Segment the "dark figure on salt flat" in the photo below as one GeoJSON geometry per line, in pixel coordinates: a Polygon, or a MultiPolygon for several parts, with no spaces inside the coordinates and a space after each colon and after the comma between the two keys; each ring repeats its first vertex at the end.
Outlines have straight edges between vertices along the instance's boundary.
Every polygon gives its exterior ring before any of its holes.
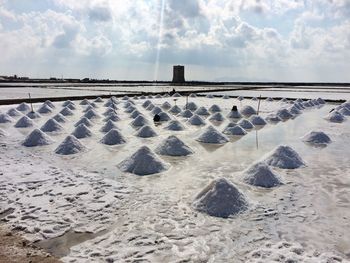
{"type": "Polygon", "coordinates": [[[156,114],[155,114],[153,118],[153,121],[156,122],[160,122],[160,115],[156,114]]]}
{"type": "Polygon", "coordinates": [[[231,111],[238,111],[238,109],[236,105],[233,105],[231,111]]]}

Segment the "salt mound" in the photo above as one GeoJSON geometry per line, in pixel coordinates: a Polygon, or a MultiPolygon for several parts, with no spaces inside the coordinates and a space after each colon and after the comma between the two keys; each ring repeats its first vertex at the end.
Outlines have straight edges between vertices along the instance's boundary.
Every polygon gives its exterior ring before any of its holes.
{"type": "Polygon", "coordinates": [[[307,102],[303,102],[302,105],[306,108],[312,107],[314,105],[309,101],[305,101],[307,102]]]}
{"type": "Polygon", "coordinates": [[[101,132],[106,133],[113,129],[118,129],[114,122],[112,120],[108,120],[102,127],[100,130],[101,132]]]}
{"type": "Polygon", "coordinates": [[[258,113],[256,111],[252,106],[247,105],[243,107],[241,111],[241,114],[247,117],[249,117],[258,113]]]}
{"type": "Polygon", "coordinates": [[[75,110],[76,108],[74,104],[70,104],[65,107],[71,110],[75,110]]]}
{"type": "Polygon", "coordinates": [[[31,147],[48,145],[54,142],[51,138],[42,131],[39,129],[35,129],[29,134],[23,142],[22,145],[27,147],[31,147]]]}
{"type": "Polygon", "coordinates": [[[216,113],[212,115],[209,119],[211,121],[221,122],[225,120],[224,116],[219,112],[216,112],[216,113]]]}
{"type": "Polygon", "coordinates": [[[141,126],[148,125],[149,123],[149,122],[146,118],[141,115],[138,116],[138,117],[131,122],[131,125],[135,127],[139,127],[141,126]]]}
{"type": "Polygon", "coordinates": [[[243,96],[239,96],[238,98],[237,96],[237,100],[241,101],[245,99],[244,98],[243,96]]]}
{"type": "Polygon", "coordinates": [[[200,192],[195,199],[193,203],[194,209],[212,216],[226,218],[233,215],[236,215],[248,209],[248,203],[246,199],[242,193],[238,190],[236,186],[224,178],[220,178],[213,181],[200,192]]]}
{"type": "Polygon", "coordinates": [[[194,114],[187,122],[191,124],[192,125],[198,126],[205,125],[206,123],[201,117],[195,114],[194,114]]]}
{"type": "Polygon", "coordinates": [[[293,115],[297,115],[301,114],[301,112],[298,108],[297,106],[293,105],[289,110],[289,112],[293,115]]]}
{"type": "Polygon", "coordinates": [[[332,112],[326,116],[326,119],[331,122],[337,123],[341,123],[345,121],[345,117],[340,113],[338,111],[334,111],[332,112]]]}
{"type": "Polygon", "coordinates": [[[88,112],[90,110],[94,110],[94,107],[90,105],[89,105],[82,111],[84,112],[88,112]]]}
{"type": "Polygon", "coordinates": [[[167,93],[163,95],[163,98],[167,98],[171,96],[167,93]]]}
{"type": "Polygon", "coordinates": [[[56,120],[52,118],[53,119],[49,119],[41,128],[42,131],[47,132],[55,132],[64,130],[64,129],[56,120]]]}
{"type": "Polygon", "coordinates": [[[231,110],[227,116],[227,118],[234,119],[240,119],[242,116],[239,111],[235,111],[231,110]]]}
{"type": "Polygon", "coordinates": [[[114,112],[112,113],[102,120],[106,122],[110,120],[116,122],[121,120],[119,116],[115,113],[114,112]]]}
{"type": "Polygon", "coordinates": [[[254,126],[249,120],[243,119],[239,122],[238,121],[238,125],[242,127],[242,128],[246,130],[253,129],[254,127],[254,126]]]}
{"type": "Polygon", "coordinates": [[[44,105],[46,105],[50,107],[52,109],[56,108],[54,104],[49,100],[46,100],[44,103],[44,105]]]}
{"type": "Polygon", "coordinates": [[[225,95],[221,98],[224,99],[229,99],[231,98],[227,95],[225,95]]]}
{"type": "Polygon", "coordinates": [[[279,101],[284,102],[288,102],[288,99],[287,98],[283,98],[279,101]]]}
{"type": "Polygon", "coordinates": [[[34,119],[41,118],[41,115],[39,113],[31,111],[32,112],[29,112],[25,115],[31,119],[34,119]]]}
{"type": "Polygon", "coordinates": [[[21,113],[17,110],[14,108],[10,109],[7,111],[7,113],[8,115],[12,117],[15,117],[20,116],[23,114],[21,113]]]}
{"type": "Polygon", "coordinates": [[[149,100],[147,100],[143,102],[142,107],[147,108],[151,103],[151,101],[149,100]]]}
{"type": "Polygon", "coordinates": [[[190,102],[186,104],[183,108],[185,110],[195,111],[198,107],[194,102],[190,102]]]}
{"type": "Polygon", "coordinates": [[[171,96],[173,97],[180,97],[182,96],[178,93],[176,93],[171,96]]]}
{"type": "Polygon", "coordinates": [[[303,99],[299,98],[294,101],[297,103],[303,103],[304,102],[303,99]]]}
{"type": "Polygon", "coordinates": [[[173,135],[172,135],[159,144],[155,151],[159,154],[161,155],[174,156],[186,156],[194,153],[191,148],[186,145],[185,143],[175,136],[173,135]]]}
{"type": "Polygon", "coordinates": [[[99,106],[94,102],[90,103],[90,107],[91,106],[94,108],[99,108],[99,106]]]}
{"type": "Polygon", "coordinates": [[[147,108],[145,109],[149,111],[150,111],[155,107],[152,103],[150,104],[149,104],[147,108]]]}
{"type": "Polygon", "coordinates": [[[71,116],[75,114],[68,108],[66,107],[64,108],[60,111],[60,113],[61,115],[66,116],[71,116]]]}
{"type": "Polygon", "coordinates": [[[181,112],[182,111],[180,107],[176,105],[175,105],[168,111],[173,114],[177,114],[181,112]]]}
{"type": "Polygon", "coordinates": [[[99,141],[102,143],[108,145],[117,145],[126,143],[126,140],[122,134],[116,129],[112,129],[99,141]]]}
{"type": "Polygon", "coordinates": [[[85,99],[81,101],[80,104],[81,105],[89,105],[90,103],[88,99],[85,99]]]}
{"type": "Polygon", "coordinates": [[[63,102],[62,106],[65,107],[69,105],[74,105],[74,103],[72,101],[68,100],[64,102],[63,102]]]}
{"type": "Polygon", "coordinates": [[[0,113],[0,123],[9,123],[13,121],[13,119],[7,114],[2,113],[1,115],[0,113]]]}
{"type": "Polygon", "coordinates": [[[100,117],[100,115],[94,110],[90,110],[84,114],[84,118],[85,117],[89,119],[101,118],[100,117]]]}
{"type": "Polygon", "coordinates": [[[208,126],[205,130],[196,140],[200,142],[206,143],[219,144],[223,144],[228,142],[229,140],[226,136],[218,131],[212,126],[208,126]]]}
{"type": "Polygon", "coordinates": [[[265,162],[269,165],[280,168],[285,169],[295,169],[306,165],[305,164],[304,162],[298,154],[298,153],[294,151],[291,147],[285,145],[281,145],[276,148],[270,153],[269,152],[268,157],[265,158],[265,162]]]}
{"type": "Polygon", "coordinates": [[[161,106],[162,109],[167,110],[168,110],[172,107],[170,103],[166,101],[167,102],[164,102],[161,106]]]}
{"type": "Polygon", "coordinates": [[[110,99],[103,105],[106,107],[110,107],[111,108],[115,107],[116,109],[116,106],[117,102],[111,99],[110,99]]]}
{"type": "Polygon", "coordinates": [[[8,135],[4,130],[0,128],[0,137],[4,137],[8,135]]]}
{"type": "Polygon", "coordinates": [[[140,97],[141,101],[142,100],[147,98],[143,95],[141,96],[140,97]]]}
{"type": "Polygon", "coordinates": [[[90,137],[92,136],[92,132],[91,131],[85,124],[82,123],[80,124],[76,127],[72,133],[75,137],[79,139],[84,138],[90,137]]]}
{"type": "Polygon", "coordinates": [[[253,164],[253,165],[243,172],[244,176],[243,180],[248,184],[261,187],[270,188],[281,185],[283,184],[281,180],[278,175],[275,174],[266,163],[262,162],[260,162],[253,164]]]}
{"type": "Polygon", "coordinates": [[[160,119],[161,122],[165,122],[171,120],[170,116],[166,113],[165,112],[161,112],[157,115],[159,115],[160,119]]]}
{"type": "Polygon", "coordinates": [[[163,111],[162,110],[160,107],[157,106],[153,108],[151,112],[153,115],[158,114],[163,111]]]}
{"type": "Polygon", "coordinates": [[[329,136],[323,132],[319,131],[312,131],[301,138],[305,142],[315,144],[323,145],[331,143],[331,140],[329,136]]]}
{"type": "Polygon", "coordinates": [[[82,117],[79,121],[74,124],[75,127],[80,126],[78,125],[83,124],[88,127],[94,126],[93,125],[93,124],[88,118],[84,117],[82,117]]]}
{"type": "Polygon", "coordinates": [[[216,104],[212,105],[209,109],[209,110],[211,113],[220,112],[222,111],[220,107],[217,105],[216,104]]]}
{"type": "Polygon", "coordinates": [[[152,99],[154,97],[152,95],[148,95],[147,98],[152,99]]]}
{"type": "Polygon", "coordinates": [[[282,119],[278,116],[274,114],[270,114],[266,116],[266,119],[268,122],[275,123],[282,121],[282,119]]]}
{"type": "Polygon", "coordinates": [[[69,155],[78,153],[85,150],[86,148],[74,135],[70,135],[65,138],[65,140],[56,148],[55,152],[56,154],[65,155],[69,155]]]}
{"type": "Polygon", "coordinates": [[[180,116],[184,117],[185,118],[189,118],[193,116],[192,110],[191,112],[188,108],[187,110],[182,111],[180,114],[180,116]]]}
{"type": "Polygon", "coordinates": [[[31,108],[27,103],[23,102],[22,103],[18,105],[16,109],[19,111],[24,112],[31,110],[31,108]]]}
{"type": "Polygon", "coordinates": [[[132,111],[136,110],[136,107],[135,107],[131,105],[132,106],[127,107],[124,111],[124,112],[129,113],[134,112],[132,111]]]}
{"type": "Polygon", "coordinates": [[[344,107],[342,107],[339,111],[339,113],[345,116],[350,116],[350,110],[348,108],[344,107]]]}
{"type": "Polygon", "coordinates": [[[266,122],[261,116],[257,115],[254,115],[249,118],[251,119],[249,119],[252,124],[256,126],[263,126],[267,124],[266,122]]]}
{"type": "Polygon", "coordinates": [[[228,135],[232,135],[243,136],[247,134],[247,132],[239,125],[230,126],[232,125],[230,124],[224,129],[223,133],[228,135]]]}
{"type": "Polygon", "coordinates": [[[162,172],[168,169],[170,167],[156,156],[147,146],[143,146],[132,155],[117,165],[121,171],[126,172],[132,173],[138,175],[148,175],[162,172]]]}
{"type": "Polygon", "coordinates": [[[157,98],[161,98],[163,97],[159,94],[158,94],[154,97],[157,98]]]}
{"type": "Polygon", "coordinates": [[[34,126],[34,122],[29,118],[26,116],[22,116],[24,117],[20,118],[14,126],[14,127],[19,128],[25,128],[34,126]]]}
{"type": "Polygon", "coordinates": [[[140,98],[135,95],[133,98],[133,100],[140,100],[138,99],[140,98]]]}
{"type": "Polygon", "coordinates": [[[142,115],[138,110],[134,110],[131,114],[130,117],[134,119],[140,115],[142,115]]]}
{"type": "Polygon", "coordinates": [[[122,100],[129,100],[129,97],[125,95],[126,96],[122,97],[122,100]]]}
{"type": "Polygon", "coordinates": [[[46,104],[43,104],[38,110],[39,113],[43,114],[52,113],[52,108],[46,104]]]}
{"type": "Polygon", "coordinates": [[[255,97],[252,97],[251,99],[252,101],[256,101],[259,100],[255,97]]]}
{"type": "Polygon", "coordinates": [[[198,97],[197,96],[197,95],[193,93],[192,93],[188,96],[192,98],[198,97]]]}
{"type": "Polygon", "coordinates": [[[205,96],[207,97],[205,98],[213,98],[215,97],[211,94],[209,94],[205,96]]]}
{"type": "Polygon", "coordinates": [[[151,127],[147,125],[145,125],[136,132],[135,135],[142,138],[147,138],[154,137],[158,135],[152,128],[153,127],[151,127]]]}
{"type": "Polygon", "coordinates": [[[283,120],[287,120],[293,117],[293,115],[286,109],[281,109],[277,111],[276,115],[282,119],[283,120]]]}
{"type": "Polygon", "coordinates": [[[103,101],[104,100],[100,97],[98,97],[93,101],[97,103],[102,103],[103,101]]]}
{"type": "Polygon", "coordinates": [[[269,97],[265,99],[267,100],[265,101],[269,102],[273,102],[274,101],[273,98],[269,97]]]}
{"type": "Polygon", "coordinates": [[[210,115],[210,114],[206,108],[204,107],[199,107],[195,112],[195,114],[205,116],[210,115]]]}
{"type": "Polygon", "coordinates": [[[176,120],[173,120],[169,122],[169,123],[164,129],[168,130],[177,131],[181,131],[185,129],[185,128],[180,122],[176,120]]]}

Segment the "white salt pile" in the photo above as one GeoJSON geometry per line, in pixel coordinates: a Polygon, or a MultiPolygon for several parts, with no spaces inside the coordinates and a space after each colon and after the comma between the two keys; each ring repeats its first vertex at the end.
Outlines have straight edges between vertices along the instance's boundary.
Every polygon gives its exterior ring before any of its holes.
{"type": "Polygon", "coordinates": [[[239,111],[235,111],[231,110],[227,116],[227,118],[232,119],[240,119],[242,116],[239,111]]]}
{"type": "Polygon", "coordinates": [[[180,117],[181,116],[185,118],[189,118],[193,116],[193,114],[191,110],[188,109],[183,111],[180,113],[180,117]]]}
{"type": "Polygon", "coordinates": [[[143,108],[147,108],[151,103],[151,101],[149,100],[147,100],[143,102],[142,106],[143,108]]]}
{"type": "Polygon", "coordinates": [[[317,101],[319,104],[325,104],[325,102],[322,98],[318,98],[317,101]]]}
{"type": "Polygon", "coordinates": [[[297,103],[303,103],[304,102],[303,99],[299,98],[294,101],[297,103]]]}
{"type": "Polygon", "coordinates": [[[164,129],[174,131],[181,131],[185,130],[185,127],[181,124],[182,123],[176,120],[171,120],[173,121],[170,121],[168,125],[165,127],[164,128],[164,129]]]}
{"type": "Polygon", "coordinates": [[[130,117],[134,119],[140,115],[142,115],[138,110],[134,110],[131,114],[130,117]]]}
{"type": "Polygon", "coordinates": [[[12,108],[8,110],[7,113],[9,116],[13,117],[17,117],[22,115],[23,114],[14,108],[12,108]]]}
{"type": "Polygon", "coordinates": [[[254,126],[249,120],[243,119],[242,120],[238,122],[238,125],[242,127],[243,129],[248,130],[253,129],[254,127],[254,126]]]}
{"type": "Polygon", "coordinates": [[[22,143],[23,146],[29,147],[42,146],[52,144],[54,141],[47,135],[42,131],[39,129],[35,129],[28,135],[22,143]]]}
{"type": "Polygon", "coordinates": [[[259,162],[254,164],[247,169],[243,172],[243,179],[246,183],[251,185],[260,187],[269,188],[275,187],[283,184],[279,176],[273,172],[269,166],[265,163],[263,162],[259,162]]]}
{"type": "Polygon", "coordinates": [[[306,108],[313,107],[314,105],[309,101],[305,101],[307,102],[303,102],[302,105],[306,108]]]}
{"type": "Polygon", "coordinates": [[[294,151],[291,147],[284,145],[280,145],[271,152],[270,152],[264,160],[267,164],[276,167],[283,169],[294,169],[299,168],[305,166],[304,162],[301,158],[296,151],[294,151]]]}
{"type": "Polygon", "coordinates": [[[198,97],[197,96],[195,93],[191,93],[189,96],[189,97],[194,98],[198,97]]]}
{"type": "Polygon", "coordinates": [[[167,93],[163,95],[163,98],[167,98],[171,96],[167,93]]]}
{"type": "Polygon", "coordinates": [[[199,107],[193,102],[188,102],[183,108],[183,110],[187,110],[194,111],[199,107]]]}
{"type": "Polygon", "coordinates": [[[88,112],[90,110],[94,110],[94,107],[90,105],[89,105],[82,111],[84,112],[88,112]]]}
{"type": "Polygon", "coordinates": [[[147,98],[143,95],[138,98],[142,100],[145,99],[147,98]]]}
{"type": "Polygon", "coordinates": [[[56,120],[52,118],[53,119],[49,119],[41,128],[42,131],[47,132],[56,132],[63,131],[64,129],[56,120]]]}
{"type": "Polygon", "coordinates": [[[294,102],[293,105],[294,106],[300,110],[304,110],[306,108],[300,103],[298,103],[294,102]]]}
{"type": "Polygon", "coordinates": [[[99,108],[99,106],[94,102],[90,103],[90,107],[91,106],[94,108],[99,108]]]}
{"type": "Polygon", "coordinates": [[[245,116],[245,117],[249,117],[258,113],[256,111],[252,106],[247,105],[245,106],[241,109],[241,114],[245,116]]]}
{"type": "Polygon", "coordinates": [[[139,100],[139,98],[135,95],[133,98],[133,100],[139,100]]]}
{"type": "Polygon", "coordinates": [[[4,130],[0,128],[0,137],[6,137],[8,135],[4,130]]]}
{"type": "Polygon", "coordinates": [[[204,107],[203,106],[199,107],[194,113],[197,115],[200,115],[205,116],[210,115],[209,111],[204,107]]]}
{"type": "Polygon", "coordinates": [[[173,97],[180,97],[182,96],[178,93],[176,93],[171,96],[173,97]]]}
{"type": "Polygon", "coordinates": [[[163,111],[162,110],[160,107],[157,106],[153,108],[151,112],[153,115],[158,114],[163,111]]]}
{"type": "Polygon", "coordinates": [[[188,123],[195,126],[201,126],[206,124],[206,122],[199,116],[195,114],[192,117],[187,120],[188,123]]]}
{"type": "Polygon", "coordinates": [[[163,97],[159,94],[158,94],[154,97],[157,98],[161,98],[163,97]]]}
{"type": "Polygon", "coordinates": [[[259,100],[255,97],[252,97],[251,99],[252,101],[256,101],[259,100]]]}
{"type": "Polygon", "coordinates": [[[171,135],[159,144],[157,148],[156,147],[155,152],[161,155],[174,156],[187,156],[194,153],[192,149],[185,144],[185,143],[175,136],[171,135]]]}
{"type": "Polygon", "coordinates": [[[169,165],[165,163],[160,159],[146,146],[143,146],[133,154],[129,157],[117,165],[121,171],[126,172],[132,173],[138,175],[147,175],[159,173],[164,171],[168,169],[169,165]]]}
{"type": "Polygon", "coordinates": [[[173,114],[177,114],[181,112],[182,111],[180,107],[176,105],[175,105],[168,111],[173,114]]]}
{"type": "Polygon", "coordinates": [[[100,97],[98,97],[93,101],[97,103],[102,103],[103,101],[104,100],[100,97]]]}
{"type": "Polygon", "coordinates": [[[305,142],[318,145],[325,145],[331,143],[331,140],[329,136],[323,132],[321,131],[312,131],[302,137],[302,140],[305,142]]]}
{"type": "Polygon", "coordinates": [[[267,100],[265,101],[269,102],[273,102],[274,101],[273,98],[269,97],[265,99],[267,100]]]}
{"type": "Polygon", "coordinates": [[[89,105],[90,103],[88,99],[85,99],[81,101],[80,104],[81,105],[89,105]]]}
{"type": "Polygon", "coordinates": [[[124,112],[129,113],[134,112],[132,111],[136,110],[136,107],[135,107],[131,105],[132,106],[127,107],[124,111],[124,112]]]}
{"type": "Polygon", "coordinates": [[[100,131],[104,133],[106,133],[113,129],[118,129],[118,128],[115,123],[111,120],[109,120],[101,127],[100,131]]]}
{"type": "Polygon", "coordinates": [[[18,120],[14,126],[14,127],[19,128],[25,128],[34,126],[34,122],[29,118],[26,116],[24,116],[18,120]]]}
{"type": "Polygon", "coordinates": [[[274,123],[276,123],[282,121],[282,119],[278,116],[275,114],[271,114],[267,115],[265,119],[269,122],[274,123]]]}
{"type": "Polygon", "coordinates": [[[294,106],[290,107],[289,112],[293,115],[295,115],[293,117],[297,115],[301,114],[301,112],[297,106],[293,105],[294,106]]]}
{"type": "Polygon", "coordinates": [[[61,116],[62,115],[65,116],[71,116],[75,114],[67,107],[66,107],[64,108],[60,111],[61,116]]]}
{"type": "Polygon", "coordinates": [[[211,94],[209,94],[205,96],[207,97],[205,98],[213,98],[215,97],[211,94]]]}
{"type": "Polygon", "coordinates": [[[263,126],[267,124],[266,122],[261,116],[257,115],[252,115],[249,119],[252,124],[256,126],[263,126]]]}
{"type": "Polygon", "coordinates": [[[46,100],[44,103],[44,105],[46,105],[50,107],[52,109],[56,108],[54,104],[49,100],[46,100]]]}
{"type": "Polygon", "coordinates": [[[140,127],[146,125],[150,124],[149,123],[149,122],[144,116],[140,115],[138,117],[131,122],[131,125],[135,127],[140,127]]]}
{"type": "Polygon", "coordinates": [[[129,97],[125,95],[126,96],[122,97],[122,100],[129,100],[129,97]]]}
{"type": "Polygon", "coordinates": [[[45,104],[41,106],[38,110],[39,113],[43,114],[52,113],[52,108],[46,104],[45,104]]]}
{"type": "Polygon", "coordinates": [[[116,113],[117,109],[116,107],[114,108],[107,108],[105,112],[102,114],[105,116],[107,116],[111,114],[116,113]]]}
{"type": "Polygon", "coordinates": [[[293,116],[288,110],[284,108],[285,109],[281,109],[277,111],[276,115],[282,119],[283,120],[287,120],[293,117],[293,116]]]}
{"type": "Polygon", "coordinates": [[[119,121],[121,120],[119,116],[114,112],[112,113],[110,113],[107,117],[102,120],[106,122],[110,120],[111,120],[115,122],[119,121]]]}
{"type": "Polygon", "coordinates": [[[223,131],[224,134],[228,135],[232,135],[243,136],[247,134],[247,133],[241,126],[236,124],[230,123],[223,131]]]}
{"type": "Polygon", "coordinates": [[[22,103],[18,105],[16,109],[19,111],[24,112],[31,110],[31,108],[27,103],[23,102],[22,103]]]}
{"type": "Polygon", "coordinates": [[[218,105],[214,104],[209,108],[209,110],[211,113],[220,112],[222,111],[220,107],[218,105]]]}
{"type": "Polygon", "coordinates": [[[149,111],[150,111],[155,107],[154,104],[150,103],[152,104],[149,104],[147,108],[145,109],[149,111]]]}
{"type": "Polygon", "coordinates": [[[82,117],[79,121],[74,124],[75,127],[80,126],[78,125],[83,124],[88,127],[94,126],[93,125],[93,124],[88,118],[84,117],[82,117]]]}
{"type": "Polygon", "coordinates": [[[68,100],[64,102],[63,102],[62,106],[65,107],[69,105],[74,105],[74,103],[72,101],[68,100]]]}
{"type": "Polygon", "coordinates": [[[116,129],[112,129],[99,141],[102,143],[108,145],[118,145],[126,143],[126,140],[122,134],[116,129]]]}
{"type": "Polygon", "coordinates": [[[221,98],[224,99],[229,99],[231,98],[227,95],[225,95],[221,98]]]}
{"type": "Polygon", "coordinates": [[[203,143],[219,144],[223,144],[228,142],[229,140],[226,136],[217,130],[212,126],[208,126],[205,130],[196,140],[203,143]]]}
{"type": "Polygon", "coordinates": [[[54,119],[58,122],[60,123],[64,123],[68,121],[62,114],[59,113],[57,114],[52,118],[54,119]]]}
{"type": "Polygon", "coordinates": [[[281,102],[288,102],[288,99],[287,98],[283,98],[282,97],[281,102]]]}
{"type": "Polygon", "coordinates": [[[40,114],[36,112],[31,111],[27,113],[26,116],[30,118],[30,119],[34,119],[41,118],[41,115],[40,114]]]}
{"type": "Polygon", "coordinates": [[[1,113],[0,116],[0,123],[11,123],[13,120],[13,118],[7,114],[5,113],[1,113]]]}
{"type": "Polygon", "coordinates": [[[56,148],[55,152],[56,154],[65,155],[77,154],[78,153],[85,150],[86,148],[74,135],[70,135],[65,138],[65,140],[56,148]]]}
{"type": "Polygon", "coordinates": [[[70,104],[65,107],[71,110],[75,110],[76,108],[77,107],[73,104],[70,104]]]}
{"type": "Polygon", "coordinates": [[[111,108],[115,107],[116,109],[117,105],[117,102],[111,99],[110,99],[103,105],[106,107],[110,107],[111,108]]]}
{"type": "Polygon", "coordinates": [[[343,115],[346,116],[350,116],[350,110],[346,107],[342,107],[338,112],[343,115]]]}
{"type": "Polygon", "coordinates": [[[147,98],[152,99],[154,97],[152,95],[148,95],[147,98]]]}
{"type": "Polygon", "coordinates": [[[331,122],[336,123],[341,123],[345,121],[345,117],[340,113],[337,111],[332,111],[331,113],[326,116],[326,119],[331,122]]]}
{"type": "Polygon", "coordinates": [[[160,121],[163,122],[165,122],[171,120],[170,116],[166,113],[162,111],[163,112],[158,113],[159,117],[160,117],[160,121]]]}
{"type": "Polygon", "coordinates": [[[225,118],[220,112],[216,112],[216,113],[212,115],[209,119],[210,121],[217,122],[221,122],[225,120],[225,118]]]}
{"type": "Polygon", "coordinates": [[[237,96],[237,100],[241,101],[245,99],[244,98],[243,96],[239,96],[238,98],[237,96]]]}
{"type": "Polygon", "coordinates": [[[92,136],[92,132],[91,131],[85,124],[82,123],[80,124],[76,127],[72,133],[76,138],[80,139],[90,137],[92,136]]]}
{"type": "Polygon", "coordinates": [[[136,136],[143,138],[147,138],[154,137],[158,135],[153,129],[153,128],[147,125],[146,125],[142,127],[135,133],[135,137],[136,136]]]}
{"type": "Polygon", "coordinates": [[[205,213],[211,216],[226,218],[230,216],[236,215],[248,209],[248,203],[244,195],[240,192],[236,186],[224,178],[220,178],[213,181],[200,192],[196,197],[193,203],[193,207],[198,211],[205,213]]]}
{"type": "Polygon", "coordinates": [[[84,118],[85,117],[91,120],[92,119],[100,118],[101,116],[94,110],[90,110],[84,114],[84,118]]]}
{"type": "Polygon", "coordinates": [[[161,105],[161,107],[162,109],[167,110],[168,110],[172,107],[170,103],[166,101],[161,105]]]}

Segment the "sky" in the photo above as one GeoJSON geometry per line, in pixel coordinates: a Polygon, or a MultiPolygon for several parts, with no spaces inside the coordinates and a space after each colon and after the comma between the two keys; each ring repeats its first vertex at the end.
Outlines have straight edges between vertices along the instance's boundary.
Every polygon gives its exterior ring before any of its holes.
{"type": "Polygon", "coordinates": [[[94,78],[103,79],[136,80],[172,80],[172,65],[180,64],[186,67],[186,80],[221,81],[276,81],[319,82],[350,82],[350,0],[127,0],[0,0],[0,75],[16,75],[34,77],[94,78]]]}

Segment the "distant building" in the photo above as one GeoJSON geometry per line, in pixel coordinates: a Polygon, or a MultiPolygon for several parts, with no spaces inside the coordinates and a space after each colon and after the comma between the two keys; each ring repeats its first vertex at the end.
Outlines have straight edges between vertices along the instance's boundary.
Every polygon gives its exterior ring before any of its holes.
{"type": "Polygon", "coordinates": [[[176,65],[174,66],[173,67],[173,77],[172,82],[177,83],[184,83],[185,81],[185,67],[181,65],[176,65]]]}

